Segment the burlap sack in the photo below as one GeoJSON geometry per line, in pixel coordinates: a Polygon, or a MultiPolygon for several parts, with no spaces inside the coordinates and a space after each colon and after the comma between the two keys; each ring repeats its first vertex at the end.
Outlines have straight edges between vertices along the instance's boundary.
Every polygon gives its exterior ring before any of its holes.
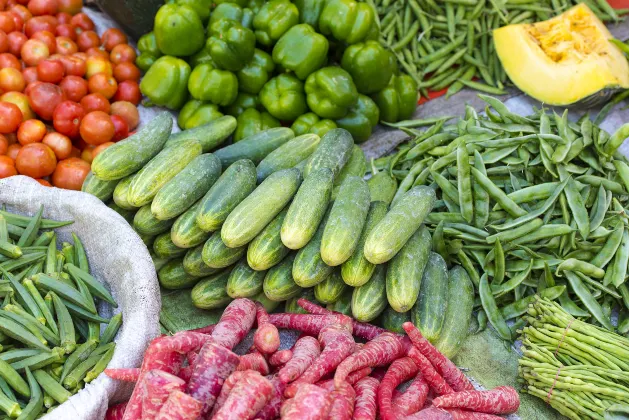
{"type": "MultiPolygon", "coordinates": [[[[0,181],[0,204],[6,204],[9,210],[22,214],[32,215],[44,204],[44,217],[57,220],[75,220],[72,225],[56,230],[60,241],[72,242],[71,233],[75,232],[81,239],[85,246],[93,274],[108,286],[119,306],[117,310],[102,304],[98,311],[107,317],[118,312],[123,312],[123,325],[116,339],[116,349],[109,367],[140,367],[143,353],[150,340],[159,335],[159,312],[161,303],[156,275],[150,256],[142,241],[122,217],[89,194],[53,188],[43,187],[31,178],[16,176],[0,181]]],[[[113,381],[101,373],[99,377],[44,418],[48,420],[102,420],[109,404],[129,399],[133,385],[113,381]]]]}

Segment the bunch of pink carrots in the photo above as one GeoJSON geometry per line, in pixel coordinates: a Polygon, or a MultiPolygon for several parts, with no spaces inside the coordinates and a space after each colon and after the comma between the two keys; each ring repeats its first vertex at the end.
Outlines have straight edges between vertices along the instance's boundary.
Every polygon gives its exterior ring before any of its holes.
{"type": "Polygon", "coordinates": [[[248,299],[236,299],[230,303],[217,324],[200,329],[157,338],[148,347],[141,367],[136,369],[109,369],[104,372],[115,380],[136,382],[129,402],[110,407],[106,420],[186,420],[209,419],[221,420],[276,419],[333,420],[454,419],[499,420],[499,416],[517,412],[520,397],[514,388],[504,386],[486,391],[476,391],[465,375],[423,337],[418,329],[408,322],[403,325],[407,335],[394,334],[373,325],[357,322],[347,316],[330,311],[301,298],[299,303],[309,314],[280,313],[268,315],[262,306],[248,299]],[[302,335],[290,350],[281,350],[278,328],[302,331],[302,335]],[[239,356],[231,351],[249,332],[257,324],[252,346],[246,354],[239,356]],[[405,391],[398,391],[398,386],[408,381],[412,381],[405,391]],[[367,341],[363,344],[355,341],[354,337],[367,341]]]}

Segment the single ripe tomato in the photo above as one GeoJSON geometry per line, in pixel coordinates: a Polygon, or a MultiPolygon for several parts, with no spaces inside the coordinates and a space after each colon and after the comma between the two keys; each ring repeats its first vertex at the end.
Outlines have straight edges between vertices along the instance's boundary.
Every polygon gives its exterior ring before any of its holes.
{"type": "Polygon", "coordinates": [[[109,114],[111,108],[110,103],[102,94],[96,93],[92,93],[94,94],[89,94],[82,98],[80,102],[86,113],[94,111],[102,111],[109,114]]]}
{"type": "Polygon", "coordinates": [[[65,74],[68,75],[77,76],[82,78],[86,75],[87,67],[85,60],[82,59],[73,55],[71,56],[63,56],[60,60],[64,66],[65,74]]]}
{"type": "Polygon", "coordinates": [[[73,157],[60,161],[51,178],[53,186],[66,189],[80,191],[84,181],[90,171],[91,168],[89,163],[79,158],[73,157]]]}
{"type": "Polygon", "coordinates": [[[54,110],[57,105],[65,100],[65,96],[62,89],[58,86],[53,84],[43,82],[45,83],[40,83],[31,89],[28,94],[29,102],[31,107],[39,116],[45,120],[51,120],[54,110]]]}
{"type": "Polygon", "coordinates": [[[72,41],[76,41],[77,39],[76,27],[73,25],[69,23],[64,23],[66,24],[60,24],[60,25],[56,27],[55,34],[58,37],[63,36],[61,37],[66,37],[72,40],[72,41]]]}
{"type": "Polygon", "coordinates": [[[87,57],[98,57],[103,59],[107,61],[111,61],[109,59],[109,53],[106,51],[100,48],[96,47],[92,47],[85,51],[87,57]]]}
{"type": "Polygon", "coordinates": [[[85,111],[80,104],[72,101],[64,101],[57,106],[53,114],[53,126],[58,132],[72,138],[78,138],[81,121],[85,115],[85,111]]]}
{"type": "Polygon", "coordinates": [[[3,53],[1,54],[0,55],[0,69],[5,68],[13,68],[19,70],[21,70],[21,64],[19,60],[13,55],[9,53],[3,53]]]}
{"type": "Polygon", "coordinates": [[[16,27],[15,22],[13,16],[14,15],[9,12],[0,12],[0,30],[2,30],[6,33],[9,33],[16,30],[16,27]]]}
{"type": "Polygon", "coordinates": [[[53,60],[47,59],[39,62],[37,66],[38,80],[49,83],[58,84],[63,79],[64,75],[64,67],[60,60],[53,60]]]}
{"type": "Polygon", "coordinates": [[[55,155],[58,160],[62,160],[67,158],[70,156],[72,148],[72,143],[69,137],[57,132],[53,132],[46,134],[42,141],[43,144],[45,144],[51,148],[55,154],[55,155]]]}
{"type": "Polygon", "coordinates": [[[77,52],[78,52],[78,46],[73,40],[68,37],[58,36],[56,39],[56,49],[57,53],[64,56],[68,56],[77,52]]]}
{"type": "Polygon", "coordinates": [[[97,49],[100,44],[100,39],[95,31],[87,30],[89,31],[84,31],[79,34],[77,38],[77,44],[80,51],[86,51],[91,48],[95,47],[97,49]]]}
{"type": "Polygon", "coordinates": [[[6,155],[15,161],[16,158],[19,151],[22,147],[20,144],[16,143],[17,144],[11,144],[7,150],[7,154],[6,155]]]}
{"type": "Polygon", "coordinates": [[[17,133],[18,142],[23,146],[27,144],[36,143],[41,142],[46,134],[47,130],[45,125],[42,121],[35,119],[30,119],[22,122],[19,127],[17,133]]]}
{"type": "Polygon", "coordinates": [[[28,9],[28,8],[21,4],[17,4],[10,8],[11,12],[17,15],[21,18],[23,22],[25,22],[32,18],[32,14],[28,9]]]}
{"type": "Polygon", "coordinates": [[[136,82],[140,81],[141,74],[140,70],[134,63],[130,62],[123,62],[115,65],[113,72],[114,77],[119,83],[128,80],[136,82]]]}
{"type": "Polygon", "coordinates": [[[5,53],[9,51],[10,49],[10,45],[9,38],[6,32],[0,30],[0,53],[5,53]]]}
{"type": "Polygon", "coordinates": [[[124,63],[122,62],[135,63],[137,56],[135,50],[130,45],[126,44],[119,44],[112,49],[110,53],[110,59],[112,63],[117,64],[124,63]]]}
{"type": "Polygon", "coordinates": [[[44,179],[34,179],[41,185],[47,187],[52,187],[52,184],[46,180],[44,179]]]}
{"type": "Polygon", "coordinates": [[[21,57],[24,62],[27,66],[35,66],[41,61],[49,57],[50,55],[50,51],[47,45],[43,42],[39,40],[33,39],[28,39],[23,45],[21,49],[21,57]]]}
{"type": "Polygon", "coordinates": [[[88,78],[88,86],[90,93],[98,93],[102,94],[105,98],[110,99],[115,95],[118,88],[118,84],[114,78],[104,73],[98,73],[88,78]]]}
{"type": "Polygon", "coordinates": [[[31,38],[36,32],[43,31],[47,31],[53,33],[55,32],[55,28],[57,25],[57,19],[53,16],[36,16],[26,21],[24,28],[24,32],[27,37],[31,38]]]}
{"type": "Polygon", "coordinates": [[[87,54],[83,52],[76,52],[78,53],[74,53],[72,56],[80,59],[84,61],[87,60],[87,54]]]}
{"type": "Polygon", "coordinates": [[[18,107],[14,103],[4,102],[0,102],[0,133],[11,133],[16,131],[21,123],[23,118],[22,113],[18,107]]]}
{"type": "Polygon", "coordinates": [[[18,153],[15,161],[18,172],[23,175],[29,176],[33,178],[41,178],[50,175],[54,172],[57,162],[56,156],[50,147],[42,143],[32,143],[22,147],[18,153]]]}
{"type": "Polygon", "coordinates": [[[137,107],[133,104],[129,102],[125,101],[118,101],[111,104],[110,112],[112,116],[115,115],[122,117],[127,122],[129,130],[133,130],[138,126],[140,117],[137,107]]]}
{"type": "Polygon", "coordinates": [[[102,151],[111,146],[115,144],[114,142],[107,142],[95,147],[92,151],[92,160],[96,158],[102,151]]]}
{"type": "Polygon", "coordinates": [[[109,115],[101,111],[92,111],[83,118],[80,125],[80,133],[83,140],[87,143],[93,145],[98,145],[112,140],[115,133],[115,127],[109,115]]]}
{"type": "Polygon", "coordinates": [[[9,44],[9,52],[13,55],[17,57],[21,57],[21,50],[24,43],[29,39],[21,32],[14,31],[8,34],[7,36],[9,44]]]}
{"type": "Polygon", "coordinates": [[[35,16],[52,15],[56,15],[58,8],[56,0],[29,0],[27,7],[31,13],[35,16]]]}
{"type": "Polygon", "coordinates": [[[101,39],[101,44],[107,51],[111,51],[115,46],[123,44],[127,44],[128,41],[126,36],[123,32],[116,28],[109,28],[102,34],[101,39]]]}
{"type": "Polygon", "coordinates": [[[25,89],[26,83],[24,77],[21,71],[20,71],[11,67],[0,69],[0,89],[6,92],[14,91],[17,92],[21,92],[25,89]]]}
{"type": "Polygon", "coordinates": [[[109,76],[113,75],[113,71],[111,62],[100,57],[91,56],[87,58],[85,62],[86,64],[86,78],[88,79],[94,75],[100,73],[104,73],[109,76]]]}
{"type": "Polygon", "coordinates": [[[81,12],[83,5],[83,0],[57,0],[58,4],[58,10],[62,13],[67,14],[69,19],[71,19],[72,15],[76,15],[77,13],[81,12]]]}
{"type": "Polygon", "coordinates": [[[64,92],[67,99],[71,101],[78,102],[86,95],[88,94],[88,86],[87,81],[80,77],[76,76],[66,76],[60,83],[59,85],[64,92]]]}
{"type": "Polygon", "coordinates": [[[7,140],[6,136],[0,134],[0,155],[6,155],[9,145],[8,138],[7,140]]]}
{"type": "Polygon", "coordinates": [[[114,125],[115,129],[115,133],[112,141],[115,142],[125,139],[129,136],[129,127],[125,119],[118,115],[111,115],[110,118],[114,125]]]}
{"type": "Polygon", "coordinates": [[[125,101],[130,102],[135,105],[137,105],[140,103],[142,96],[138,83],[135,81],[130,80],[126,80],[119,84],[116,93],[113,98],[113,101],[125,101]]]}
{"type": "Polygon", "coordinates": [[[36,116],[32,109],[31,109],[28,97],[25,93],[17,92],[7,92],[0,96],[0,101],[12,103],[18,107],[22,113],[24,120],[35,118],[36,116]]]}
{"type": "Polygon", "coordinates": [[[85,31],[94,31],[95,26],[92,20],[86,14],[82,13],[76,13],[69,22],[85,31]]]}
{"type": "Polygon", "coordinates": [[[19,14],[11,11],[9,11],[9,12],[13,18],[15,26],[15,30],[18,31],[22,31],[24,26],[24,22],[25,22],[19,14]]]}
{"type": "Polygon", "coordinates": [[[50,54],[56,54],[56,39],[54,33],[49,31],[39,31],[31,36],[31,39],[42,41],[48,48],[50,54]]]}
{"type": "Polygon", "coordinates": [[[59,12],[55,15],[56,19],[57,17],[58,25],[69,24],[72,18],[72,15],[64,11],[61,11],[60,1],[57,1],[58,8],[59,12]]]}
{"type": "Polygon", "coordinates": [[[18,173],[13,159],[12,159],[7,156],[0,156],[0,179],[5,178],[12,176],[18,175],[18,173]]]}
{"type": "Polygon", "coordinates": [[[35,67],[27,67],[22,70],[22,73],[26,84],[28,85],[32,83],[33,82],[37,81],[37,68],[35,67]]]}

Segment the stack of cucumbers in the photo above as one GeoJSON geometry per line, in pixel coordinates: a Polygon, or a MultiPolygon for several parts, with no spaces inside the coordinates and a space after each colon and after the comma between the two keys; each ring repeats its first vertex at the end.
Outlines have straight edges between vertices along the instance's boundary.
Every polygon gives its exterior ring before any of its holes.
{"type": "Polygon", "coordinates": [[[192,303],[202,309],[222,308],[235,298],[251,298],[260,301],[270,312],[284,301],[285,311],[298,311],[297,298],[304,297],[365,322],[378,321],[388,329],[401,331],[401,324],[410,319],[450,357],[455,353],[467,333],[473,305],[473,285],[465,270],[455,267],[449,271],[444,259],[432,250],[431,234],[422,223],[431,210],[436,199],[435,190],[424,185],[410,189],[389,209],[398,184],[388,173],[372,170],[373,177],[364,181],[367,164],[364,154],[347,130],[334,128],[321,137],[311,133],[295,137],[291,129],[282,127],[266,130],[235,143],[217,149],[234,131],[235,123],[232,117],[224,117],[192,130],[170,135],[171,117],[161,114],[135,135],[99,154],[83,189],[106,201],[113,198],[112,207],[128,218],[152,251],[160,283],[164,289],[192,288],[192,303]]]}

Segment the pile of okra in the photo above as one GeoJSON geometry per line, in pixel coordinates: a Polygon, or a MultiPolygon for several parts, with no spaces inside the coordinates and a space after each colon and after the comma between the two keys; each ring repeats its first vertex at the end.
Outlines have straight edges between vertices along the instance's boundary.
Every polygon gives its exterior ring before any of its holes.
{"type": "Polygon", "coordinates": [[[113,340],[121,324],[121,313],[107,320],[98,314],[96,304],[97,299],[117,307],[111,293],[91,275],[87,256],[81,240],[73,233],[73,244],[64,242],[59,250],[55,229],[72,223],[42,219],[43,207],[31,218],[0,209],[0,410],[10,418],[34,419],[65,401],[98,376],[105,368],[113,356],[115,344],[113,340]],[[106,325],[101,335],[101,323],[106,325]]]}
{"type": "Polygon", "coordinates": [[[487,104],[484,115],[467,106],[465,116],[452,124],[446,124],[447,117],[422,131],[416,128],[432,121],[409,121],[398,123],[411,137],[395,154],[375,161],[378,166],[389,169],[401,182],[392,204],[406,191],[416,185],[429,185],[436,189],[438,200],[425,221],[432,232],[433,249],[449,261],[464,266],[475,284],[478,295],[475,302],[481,327],[489,321],[504,339],[511,339],[524,322],[521,317],[510,329],[504,321],[518,318],[525,313],[535,294],[557,301],[571,315],[623,334],[629,333],[629,285],[627,281],[629,256],[629,164],[616,150],[629,135],[629,124],[624,125],[611,135],[594,123],[587,114],[577,121],[568,120],[566,111],[562,115],[541,109],[526,117],[513,113],[496,98],[479,95],[487,104]],[[620,313],[619,323],[612,324],[611,313],[620,313]]]}

